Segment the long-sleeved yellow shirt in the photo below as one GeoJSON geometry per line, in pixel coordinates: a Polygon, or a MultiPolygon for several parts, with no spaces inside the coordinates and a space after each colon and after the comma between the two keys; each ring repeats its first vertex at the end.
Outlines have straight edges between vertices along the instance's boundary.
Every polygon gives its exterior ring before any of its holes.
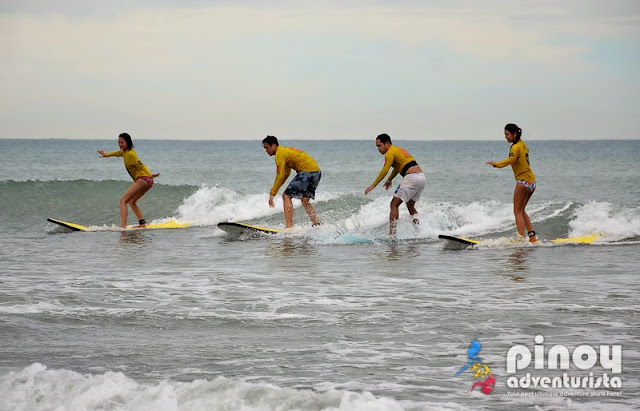
{"type": "Polygon", "coordinates": [[[381,171],[372,185],[373,187],[377,186],[386,175],[391,167],[393,167],[393,171],[388,180],[392,180],[407,164],[415,160],[405,149],[394,145],[391,145],[385,154],[385,161],[381,171]]]}
{"type": "Polygon", "coordinates": [[[535,183],[536,182],[534,174],[530,167],[529,156],[529,149],[522,139],[511,145],[508,159],[503,160],[495,163],[495,167],[500,168],[506,167],[507,165],[511,165],[516,180],[522,180],[535,183]]]}
{"type": "Polygon", "coordinates": [[[298,172],[313,172],[320,171],[320,168],[314,159],[306,153],[296,148],[279,146],[278,147],[274,156],[276,165],[276,177],[272,188],[269,193],[275,196],[290,174],[292,168],[298,172]]]}
{"type": "Polygon", "coordinates": [[[105,153],[105,157],[109,157],[114,156],[119,157],[123,157],[125,167],[130,175],[134,181],[138,178],[144,176],[151,176],[152,174],[149,170],[139,159],[136,153],[133,149],[129,149],[125,151],[121,150],[113,152],[105,153]]]}

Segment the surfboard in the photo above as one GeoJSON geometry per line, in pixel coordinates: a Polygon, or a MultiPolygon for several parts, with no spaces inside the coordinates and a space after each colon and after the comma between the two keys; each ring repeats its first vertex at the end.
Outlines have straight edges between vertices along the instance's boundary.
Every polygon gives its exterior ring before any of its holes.
{"type": "MultiPolygon", "coordinates": [[[[455,246],[458,248],[464,248],[469,246],[481,244],[482,241],[465,238],[446,235],[439,235],[438,238],[447,242],[451,246],[455,246]]],[[[571,237],[569,238],[558,238],[550,241],[554,243],[577,244],[589,244],[602,237],[598,234],[591,234],[593,235],[571,237]]],[[[514,243],[519,240],[514,239],[514,243]]]]}
{"type": "Polygon", "coordinates": [[[444,240],[451,241],[451,242],[463,245],[468,246],[481,243],[479,241],[465,238],[461,237],[457,237],[446,235],[439,235],[438,238],[444,240]]]}
{"type": "MultiPolygon", "coordinates": [[[[175,220],[171,220],[164,223],[150,223],[145,227],[141,227],[139,228],[131,225],[126,227],[128,229],[138,230],[153,229],[165,229],[186,228],[190,226],[188,223],[181,223],[175,220]]],[[[47,221],[56,224],[74,231],[99,231],[101,230],[92,229],[92,227],[51,218],[47,218],[47,221]]]]}
{"type": "Polygon", "coordinates": [[[601,235],[597,234],[590,234],[592,235],[574,237],[568,238],[559,238],[552,240],[551,241],[555,243],[564,243],[585,244],[589,244],[602,237],[601,235]]]}
{"type": "Polygon", "coordinates": [[[258,235],[263,234],[272,235],[277,234],[281,230],[268,228],[258,226],[234,222],[222,222],[218,224],[218,228],[219,228],[227,233],[235,236],[250,235],[258,235]]]}

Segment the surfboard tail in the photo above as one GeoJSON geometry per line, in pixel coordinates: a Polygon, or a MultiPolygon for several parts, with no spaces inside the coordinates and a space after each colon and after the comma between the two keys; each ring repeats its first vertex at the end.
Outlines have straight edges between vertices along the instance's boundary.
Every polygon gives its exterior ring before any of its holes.
{"type": "Polygon", "coordinates": [[[169,229],[182,228],[186,228],[190,227],[190,223],[185,223],[179,222],[174,219],[169,220],[163,223],[150,223],[145,227],[127,226],[128,229],[169,229]]]}
{"type": "Polygon", "coordinates": [[[443,249],[448,250],[462,250],[479,243],[479,241],[473,240],[466,238],[452,236],[446,235],[439,235],[438,238],[444,241],[443,249]]]}
{"type": "Polygon", "coordinates": [[[600,234],[592,234],[590,235],[582,236],[566,238],[558,238],[550,241],[554,243],[558,243],[581,244],[589,244],[593,242],[602,237],[600,234]]]}
{"type": "Polygon", "coordinates": [[[87,227],[82,225],[63,221],[61,220],[51,218],[47,218],[47,221],[58,225],[72,230],[75,231],[83,231],[87,229],[87,227]]]}
{"type": "Polygon", "coordinates": [[[237,236],[248,235],[272,235],[276,234],[280,232],[280,230],[268,228],[252,225],[242,223],[232,222],[220,222],[217,227],[229,234],[237,236]]]}

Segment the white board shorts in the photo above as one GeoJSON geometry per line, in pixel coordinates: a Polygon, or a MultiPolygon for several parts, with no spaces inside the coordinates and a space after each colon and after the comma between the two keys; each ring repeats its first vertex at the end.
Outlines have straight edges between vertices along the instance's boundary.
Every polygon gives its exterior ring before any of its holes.
{"type": "Polygon", "coordinates": [[[426,185],[426,177],[424,173],[412,173],[406,175],[395,190],[394,196],[400,199],[405,203],[411,200],[415,202],[419,200],[420,196],[426,185]]]}

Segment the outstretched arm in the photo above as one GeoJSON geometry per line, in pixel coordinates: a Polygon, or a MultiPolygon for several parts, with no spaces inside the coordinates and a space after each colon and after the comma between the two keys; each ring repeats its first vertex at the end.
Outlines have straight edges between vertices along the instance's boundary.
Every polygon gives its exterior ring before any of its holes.
{"type": "Polygon", "coordinates": [[[384,185],[386,190],[387,190],[391,187],[393,179],[399,174],[399,170],[394,168],[391,174],[385,182],[385,184],[384,185]]]}
{"type": "Polygon", "coordinates": [[[513,146],[512,147],[509,152],[509,156],[507,159],[497,162],[492,161],[488,161],[485,163],[491,165],[495,168],[502,168],[512,164],[516,161],[517,157],[517,153],[513,146]]]}
{"type": "Polygon", "coordinates": [[[365,191],[365,195],[372,191],[386,175],[391,167],[393,160],[391,153],[387,152],[389,154],[385,154],[385,162],[382,169],[376,179],[365,191]]]}
{"type": "Polygon", "coordinates": [[[121,157],[123,156],[123,152],[122,150],[111,152],[105,152],[101,149],[96,151],[103,157],[109,157],[114,156],[121,157]]]}
{"type": "Polygon", "coordinates": [[[285,163],[278,169],[274,183],[270,192],[271,195],[275,196],[281,187],[291,174],[291,170],[285,163]]]}

